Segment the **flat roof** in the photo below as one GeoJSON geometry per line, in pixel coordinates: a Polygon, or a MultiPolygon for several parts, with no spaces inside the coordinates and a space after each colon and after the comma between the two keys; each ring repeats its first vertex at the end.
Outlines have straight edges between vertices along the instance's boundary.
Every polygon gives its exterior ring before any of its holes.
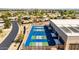
{"type": "Polygon", "coordinates": [[[53,20],[49,20],[52,21],[57,27],[61,28],[59,29],[61,30],[68,36],[79,36],[79,19],[51,19],[53,20]]]}

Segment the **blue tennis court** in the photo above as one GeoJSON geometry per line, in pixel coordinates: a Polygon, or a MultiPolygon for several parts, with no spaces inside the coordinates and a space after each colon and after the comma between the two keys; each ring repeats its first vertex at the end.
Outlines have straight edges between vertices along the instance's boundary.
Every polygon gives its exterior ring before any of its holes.
{"type": "Polygon", "coordinates": [[[32,26],[30,33],[25,43],[25,46],[52,46],[57,44],[57,43],[61,44],[57,39],[57,37],[54,32],[50,30],[51,29],[46,26],[32,26]]]}

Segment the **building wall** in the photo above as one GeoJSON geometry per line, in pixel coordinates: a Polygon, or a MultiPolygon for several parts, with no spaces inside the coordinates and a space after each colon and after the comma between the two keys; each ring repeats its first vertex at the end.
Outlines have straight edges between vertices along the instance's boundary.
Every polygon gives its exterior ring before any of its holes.
{"type": "Polygon", "coordinates": [[[69,45],[72,44],[79,44],[79,36],[69,36],[67,40],[65,49],[68,50],[69,50],[69,45]]]}
{"type": "MultiPolygon", "coordinates": [[[[79,36],[68,36],[55,24],[51,21],[50,22],[51,26],[55,29],[60,37],[62,37],[62,39],[63,39],[65,43],[64,44],[64,48],[65,50],[69,50],[70,44],[74,44],[73,45],[75,49],[76,47],[79,51],[79,36]],[[77,47],[78,47],[78,48],[77,48],[77,47]]],[[[79,23],[77,23],[75,20],[74,23],[78,24],[79,24],[79,23]]],[[[60,21],[59,23],[61,24],[60,21]]],[[[69,23],[71,24],[70,21],[69,23]]],[[[64,24],[64,23],[63,22],[63,24],[64,24]]],[[[73,23],[72,22],[72,24],[73,24],[73,23]]]]}
{"type": "Polygon", "coordinates": [[[59,36],[65,41],[67,40],[67,35],[61,30],[52,22],[50,21],[51,26],[55,29],[59,36]]]}
{"type": "Polygon", "coordinates": [[[51,26],[56,30],[58,34],[64,41],[64,50],[66,46],[66,42],[68,38],[66,34],[61,30],[52,22],[50,21],[51,26]]]}

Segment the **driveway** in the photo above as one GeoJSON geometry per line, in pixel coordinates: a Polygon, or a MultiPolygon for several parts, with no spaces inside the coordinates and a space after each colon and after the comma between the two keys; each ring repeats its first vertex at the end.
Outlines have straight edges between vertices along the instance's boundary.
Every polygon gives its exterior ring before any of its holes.
{"type": "Polygon", "coordinates": [[[12,25],[13,26],[11,32],[10,33],[6,38],[0,45],[0,50],[7,50],[10,46],[11,44],[14,40],[17,34],[19,29],[18,25],[16,21],[14,21],[13,20],[12,25]]]}

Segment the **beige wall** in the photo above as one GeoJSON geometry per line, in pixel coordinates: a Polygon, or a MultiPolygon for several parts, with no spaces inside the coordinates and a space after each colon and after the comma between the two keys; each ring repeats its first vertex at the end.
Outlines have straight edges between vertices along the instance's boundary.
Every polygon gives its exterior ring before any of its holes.
{"type": "Polygon", "coordinates": [[[67,40],[65,49],[68,50],[69,50],[69,45],[72,44],[78,43],[79,45],[79,36],[69,36],[67,40]]]}

